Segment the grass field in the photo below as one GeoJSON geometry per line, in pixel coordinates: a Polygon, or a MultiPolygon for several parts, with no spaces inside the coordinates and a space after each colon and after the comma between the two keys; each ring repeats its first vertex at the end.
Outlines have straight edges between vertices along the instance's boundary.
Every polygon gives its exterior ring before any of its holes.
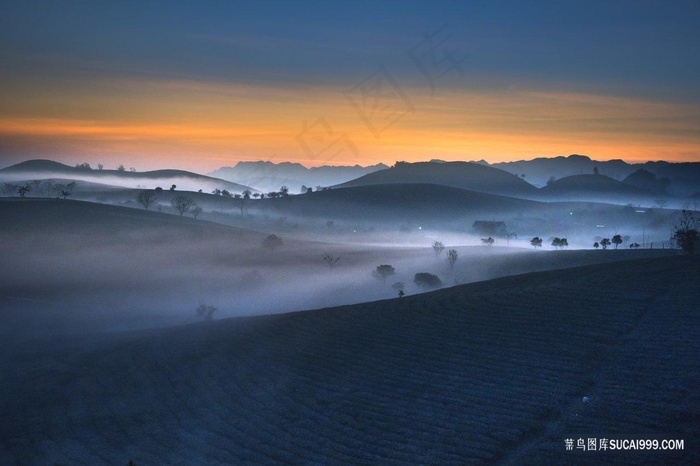
{"type": "Polygon", "coordinates": [[[500,463],[505,464],[697,464],[700,460],[700,350],[698,313],[700,268],[698,259],[680,256],[646,259],[501,278],[398,299],[297,313],[230,319],[166,329],[58,339],[9,346],[2,356],[0,447],[2,464],[126,464],[130,458],[138,464],[346,464],[351,463],[440,464],[500,463]],[[585,452],[564,450],[566,437],[684,439],[684,452],[585,452]]]}

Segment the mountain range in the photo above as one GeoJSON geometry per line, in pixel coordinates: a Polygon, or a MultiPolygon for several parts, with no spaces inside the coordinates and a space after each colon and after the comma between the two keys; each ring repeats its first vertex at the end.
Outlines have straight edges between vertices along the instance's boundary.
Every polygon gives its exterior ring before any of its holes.
{"type": "Polygon", "coordinates": [[[312,188],[333,186],[346,182],[370,173],[388,168],[388,165],[380,164],[364,167],[359,165],[349,166],[324,166],[308,168],[298,163],[284,162],[278,164],[267,161],[242,161],[231,167],[223,167],[212,172],[208,175],[220,179],[252,186],[264,192],[279,190],[282,185],[287,186],[291,193],[298,193],[303,186],[312,188]]]}
{"type": "Polygon", "coordinates": [[[593,174],[596,169],[599,173],[621,181],[641,169],[652,174],[659,180],[667,179],[665,183],[667,193],[676,196],[687,197],[700,192],[700,162],[680,162],[674,163],[663,161],[650,161],[642,163],[629,163],[622,160],[596,161],[585,155],[572,154],[566,157],[562,156],[547,158],[543,157],[525,161],[502,162],[490,164],[482,160],[476,163],[501,169],[520,176],[532,184],[539,187],[545,186],[552,176],[556,179],[568,176],[586,174],[593,174]]]}

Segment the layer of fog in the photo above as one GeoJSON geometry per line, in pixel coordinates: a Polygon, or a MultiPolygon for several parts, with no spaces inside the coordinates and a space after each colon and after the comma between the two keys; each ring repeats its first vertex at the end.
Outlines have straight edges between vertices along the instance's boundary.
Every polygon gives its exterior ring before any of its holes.
{"type": "MultiPolygon", "coordinates": [[[[0,177],[0,183],[28,184],[31,188],[33,180],[50,180],[58,182],[67,182],[86,183],[94,185],[101,185],[110,190],[115,188],[146,189],[152,190],[158,187],[167,190],[174,184],[179,191],[202,191],[208,193],[216,189],[227,189],[233,193],[240,193],[246,188],[236,189],[232,183],[222,180],[205,178],[173,177],[135,177],[112,175],[97,175],[88,173],[82,174],[72,173],[68,175],[64,173],[46,172],[38,172],[26,173],[19,172],[15,173],[3,173],[0,177]]],[[[27,195],[35,195],[31,192],[27,195]]]]}
{"type": "Polygon", "coordinates": [[[365,233],[362,241],[342,241],[344,235],[316,235],[327,242],[295,241],[294,236],[281,234],[284,244],[275,251],[261,247],[264,235],[248,237],[218,236],[203,238],[176,232],[167,236],[158,230],[121,231],[112,235],[83,229],[71,233],[36,231],[21,235],[5,234],[1,241],[4,266],[0,272],[0,311],[3,338],[40,334],[107,331],[182,324],[196,321],[195,308],[201,304],[216,307],[215,318],[297,311],[398,297],[398,290],[391,286],[402,281],[407,295],[427,291],[412,282],[416,273],[425,272],[437,275],[445,286],[473,282],[505,275],[638,257],[651,251],[536,251],[524,240],[512,240],[510,246],[474,245],[476,238],[439,231],[393,233],[396,244],[387,243],[380,233],[365,233]],[[396,273],[383,281],[372,276],[372,272],[382,263],[394,266],[396,273]],[[452,269],[446,259],[447,250],[452,248],[458,252],[458,259],[452,269]],[[445,250],[436,255],[430,244],[438,239],[444,242],[445,250]],[[324,259],[325,253],[339,259],[333,270],[324,259]]]}

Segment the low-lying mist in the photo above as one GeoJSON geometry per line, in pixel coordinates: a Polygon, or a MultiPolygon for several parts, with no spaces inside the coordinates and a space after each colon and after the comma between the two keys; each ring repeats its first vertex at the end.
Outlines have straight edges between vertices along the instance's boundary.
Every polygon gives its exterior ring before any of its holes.
{"type": "Polygon", "coordinates": [[[311,242],[304,233],[279,233],[283,244],[273,250],[262,246],[267,233],[245,232],[191,219],[115,208],[134,215],[134,219],[113,225],[73,222],[74,228],[41,227],[40,222],[22,234],[5,231],[0,238],[0,245],[4,266],[0,272],[0,307],[3,337],[37,334],[74,333],[93,331],[117,331],[138,328],[176,325],[198,321],[195,310],[201,304],[217,307],[213,319],[304,310],[399,297],[398,281],[407,295],[429,290],[414,283],[414,275],[422,271],[436,275],[445,287],[507,275],[638,257],[651,251],[534,250],[525,239],[501,240],[494,246],[479,244],[479,237],[439,231],[373,232],[315,233],[311,242]],[[378,265],[392,265],[395,272],[384,280],[372,274],[378,265]],[[451,268],[446,258],[449,249],[457,251],[457,259],[451,268]],[[139,217],[154,217],[165,223],[145,224],[139,217]],[[438,253],[430,245],[439,239],[446,248],[438,253]],[[338,262],[332,267],[323,257],[327,255],[338,262]]]}

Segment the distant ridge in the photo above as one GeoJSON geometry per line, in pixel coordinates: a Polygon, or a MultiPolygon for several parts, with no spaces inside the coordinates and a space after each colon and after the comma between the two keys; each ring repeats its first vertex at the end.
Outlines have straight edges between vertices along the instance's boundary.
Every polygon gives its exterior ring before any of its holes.
{"type": "Polygon", "coordinates": [[[697,191],[700,184],[700,162],[680,162],[650,161],[642,163],[629,163],[619,159],[604,161],[596,161],[585,155],[573,154],[568,156],[544,157],[527,160],[489,164],[483,161],[478,162],[494,167],[499,168],[520,176],[525,174],[525,180],[539,187],[544,186],[551,176],[557,179],[574,175],[593,174],[596,167],[601,175],[605,175],[620,181],[641,169],[653,174],[658,180],[669,179],[663,183],[663,190],[671,195],[682,196],[689,196],[697,191]]]}
{"type": "Polygon", "coordinates": [[[359,165],[349,166],[323,166],[308,168],[298,163],[286,162],[276,163],[268,161],[242,161],[231,167],[223,167],[212,172],[208,175],[234,182],[249,185],[264,191],[271,191],[278,190],[282,185],[286,185],[293,193],[299,192],[302,185],[310,188],[333,186],[388,167],[387,165],[380,164],[364,167],[359,165]]]}

